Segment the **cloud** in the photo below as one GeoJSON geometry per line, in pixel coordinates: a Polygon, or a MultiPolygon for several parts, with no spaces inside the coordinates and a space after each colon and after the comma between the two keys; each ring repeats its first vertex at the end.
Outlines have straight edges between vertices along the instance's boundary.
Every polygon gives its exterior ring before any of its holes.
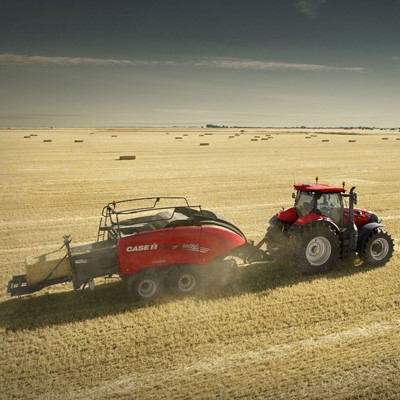
{"type": "Polygon", "coordinates": [[[316,72],[346,71],[349,72],[362,72],[367,70],[361,67],[341,67],[315,64],[293,63],[259,60],[232,58],[226,58],[222,57],[220,58],[203,59],[198,61],[193,65],[200,67],[234,69],[254,70],[263,71],[293,71],[316,72]]]}
{"type": "Polygon", "coordinates": [[[47,56],[29,55],[7,54],[0,54],[0,64],[23,64],[27,65],[31,64],[52,65],[91,65],[106,66],[110,65],[131,66],[144,66],[171,65],[176,65],[175,62],[166,60],[161,61],[159,60],[137,60],[115,59],[86,58],[84,57],[61,57],[47,56]]]}
{"type": "Polygon", "coordinates": [[[255,71],[292,71],[315,72],[332,72],[336,71],[355,72],[362,72],[367,70],[361,67],[342,67],[316,64],[294,63],[236,58],[222,57],[203,58],[182,60],[165,60],[143,59],[130,60],[124,59],[110,59],[75,57],[58,57],[31,55],[5,54],[0,54],[0,64],[36,65],[76,66],[81,65],[104,66],[132,66],[130,67],[143,66],[153,67],[162,66],[174,66],[215,69],[250,70],[255,71]]]}
{"type": "Polygon", "coordinates": [[[320,7],[326,3],[327,3],[327,0],[299,0],[301,1],[297,1],[296,6],[299,11],[300,12],[313,19],[317,17],[317,12],[320,8],[320,7]]]}

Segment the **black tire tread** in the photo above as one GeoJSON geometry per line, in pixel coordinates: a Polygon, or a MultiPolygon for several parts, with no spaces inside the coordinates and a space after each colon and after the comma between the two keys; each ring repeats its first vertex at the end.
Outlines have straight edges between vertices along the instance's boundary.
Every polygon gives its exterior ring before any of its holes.
{"type": "Polygon", "coordinates": [[[390,234],[383,229],[377,228],[370,232],[366,239],[364,241],[362,245],[362,250],[360,253],[360,257],[368,264],[377,266],[386,264],[392,256],[394,251],[394,242],[390,234]],[[387,240],[389,247],[388,253],[386,255],[382,260],[377,260],[373,259],[369,251],[374,239],[375,239],[379,236],[384,238],[387,240]]]}
{"type": "Polygon", "coordinates": [[[338,259],[339,259],[341,250],[340,241],[338,234],[334,228],[328,224],[322,223],[310,223],[305,225],[297,232],[291,235],[290,242],[291,240],[291,248],[290,257],[292,265],[297,272],[303,275],[309,275],[326,273],[332,270],[335,266],[338,259]],[[314,265],[310,264],[305,255],[306,246],[312,239],[312,237],[323,236],[329,239],[332,247],[331,255],[327,261],[327,262],[321,265],[314,265]]]}

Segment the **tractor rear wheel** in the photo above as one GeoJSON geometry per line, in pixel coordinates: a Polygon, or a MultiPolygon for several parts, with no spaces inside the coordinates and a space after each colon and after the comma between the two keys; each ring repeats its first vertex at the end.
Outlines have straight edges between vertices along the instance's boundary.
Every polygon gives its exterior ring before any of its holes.
{"type": "Polygon", "coordinates": [[[153,272],[149,271],[143,271],[145,272],[140,272],[128,278],[127,282],[129,291],[132,297],[137,300],[150,301],[160,297],[163,291],[163,282],[160,276],[153,272]]]}
{"type": "Polygon", "coordinates": [[[394,245],[393,240],[389,234],[385,231],[380,229],[376,229],[371,232],[365,240],[362,246],[362,250],[359,256],[368,264],[377,266],[382,265],[388,262],[392,255],[394,250],[394,245]]]}
{"type": "Polygon", "coordinates": [[[278,261],[287,261],[288,240],[288,236],[280,227],[274,226],[268,226],[265,241],[267,250],[269,255],[274,259],[278,261]]]}
{"type": "Polygon", "coordinates": [[[181,266],[175,268],[171,273],[168,280],[170,288],[176,293],[182,295],[187,295],[195,293],[200,288],[201,280],[200,275],[194,266],[181,266]]]}
{"type": "Polygon", "coordinates": [[[323,224],[313,224],[302,227],[300,231],[292,236],[291,240],[292,244],[292,250],[291,257],[292,263],[295,269],[302,274],[307,275],[325,273],[333,269],[340,255],[340,243],[338,235],[329,225],[323,224]]]}

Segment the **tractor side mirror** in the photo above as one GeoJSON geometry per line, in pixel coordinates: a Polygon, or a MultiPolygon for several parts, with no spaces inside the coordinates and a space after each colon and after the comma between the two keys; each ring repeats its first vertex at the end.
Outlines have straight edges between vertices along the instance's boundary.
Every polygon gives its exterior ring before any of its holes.
{"type": "Polygon", "coordinates": [[[357,193],[354,193],[354,205],[357,205],[357,193]]]}
{"type": "Polygon", "coordinates": [[[296,197],[295,193],[293,191],[292,196],[292,198],[295,199],[296,197]]]}

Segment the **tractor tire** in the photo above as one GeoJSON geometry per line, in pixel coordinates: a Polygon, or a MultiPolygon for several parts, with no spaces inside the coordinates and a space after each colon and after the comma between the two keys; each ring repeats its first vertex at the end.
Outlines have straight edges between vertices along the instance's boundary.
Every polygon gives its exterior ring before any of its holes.
{"type": "Polygon", "coordinates": [[[303,275],[308,275],[326,273],[333,269],[340,256],[340,241],[338,235],[335,230],[328,225],[324,224],[313,224],[306,225],[298,232],[292,236],[291,241],[292,245],[291,260],[295,270],[303,275]]]}
{"type": "Polygon", "coordinates": [[[277,261],[287,261],[288,256],[288,235],[281,230],[274,226],[268,226],[265,240],[267,251],[271,258],[277,261]]]}
{"type": "Polygon", "coordinates": [[[163,292],[163,281],[161,277],[155,273],[150,271],[144,271],[136,274],[130,277],[127,281],[129,291],[131,295],[135,300],[150,301],[155,299],[161,296],[163,292]]]}
{"type": "Polygon", "coordinates": [[[181,295],[187,295],[195,293],[200,289],[202,279],[200,275],[196,268],[192,266],[181,266],[173,269],[168,278],[169,286],[174,293],[181,295]]]}
{"type": "Polygon", "coordinates": [[[394,244],[393,240],[389,234],[385,231],[380,229],[375,229],[369,234],[362,245],[362,250],[360,254],[361,259],[365,261],[369,265],[377,266],[386,264],[392,256],[394,249],[394,244]]]}

